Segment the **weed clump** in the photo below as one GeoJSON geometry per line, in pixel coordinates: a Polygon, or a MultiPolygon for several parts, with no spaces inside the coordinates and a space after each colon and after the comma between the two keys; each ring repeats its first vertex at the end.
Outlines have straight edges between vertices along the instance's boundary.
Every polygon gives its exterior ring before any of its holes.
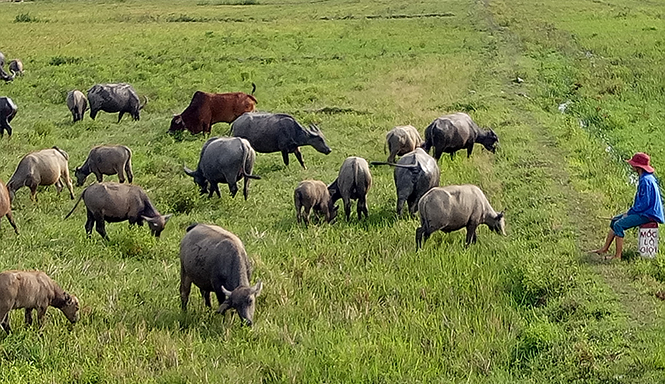
{"type": "Polygon", "coordinates": [[[81,62],[81,58],[77,57],[60,56],[59,54],[59,56],[55,56],[50,59],[49,64],[49,65],[54,66],[59,66],[65,64],[77,64],[81,62]]]}
{"type": "Polygon", "coordinates": [[[46,20],[42,20],[35,16],[33,16],[29,13],[23,13],[16,15],[14,21],[16,23],[22,23],[41,22],[46,20]]]}

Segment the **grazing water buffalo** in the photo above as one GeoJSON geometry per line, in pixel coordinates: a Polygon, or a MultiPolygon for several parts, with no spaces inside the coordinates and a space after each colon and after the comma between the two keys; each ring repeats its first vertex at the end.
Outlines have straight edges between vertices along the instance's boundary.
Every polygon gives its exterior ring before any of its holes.
{"type": "Polygon", "coordinates": [[[86,233],[90,236],[94,224],[96,230],[104,239],[109,240],[105,228],[105,222],[118,222],[128,220],[130,225],[137,224],[142,226],[144,221],[148,222],[151,232],[155,237],[159,237],[169,219],[172,215],[161,215],[154,206],[147,195],[141,187],[111,182],[104,182],[90,185],[84,190],[72,209],[65,218],[66,219],[73,213],[82,198],[87,208],[87,221],[85,225],[86,233]]]}
{"type": "Polygon", "coordinates": [[[188,130],[193,134],[197,134],[203,132],[210,135],[212,125],[219,122],[231,123],[244,113],[254,111],[257,100],[253,94],[257,87],[253,84],[252,94],[247,94],[242,92],[228,93],[209,93],[196,91],[188,107],[180,115],[174,115],[168,132],[172,133],[176,131],[188,130]]]}
{"type": "MultiPolygon", "coordinates": [[[[386,143],[390,152],[387,162],[390,163],[394,163],[396,154],[397,155],[401,156],[414,150],[422,145],[422,140],[416,128],[410,125],[405,126],[398,126],[394,128],[386,134],[386,143]]],[[[384,146],[384,153],[385,151],[385,144],[384,146]]]]}
{"type": "Polygon", "coordinates": [[[10,76],[6,73],[4,69],[5,61],[5,56],[0,51],[0,80],[3,80],[7,82],[12,81],[14,77],[14,75],[10,76]]]}
{"type": "Polygon", "coordinates": [[[38,271],[5,271],[0,274],[0,325],[8,334],[11,330],[9,323],[9,312],[13,309],[25,308],[25,320],[27,325],[32,325],[32,313],[33,309],[37,310],[37,321],[40,328],[43,323],[43,318],[49,306],[60,309],[71,323],[77,322],[79,318],[79,302],[76,297],[66,292],[44,272],[38,271]]]}
{"type": "Polygon", "coordinates": [[[72,183],[69,175],[68,164],[69,155],[64,151],[55,146],[52,148],[33,152],[23,157],[19,163],[16,170],[9,180],[7,184],[11,201],[13,201],[16,191],[22,187],[26,186],[30,188],[31,192],[31,200],[36,201],[36,193],[38,185],[55,185],[58,194],[62,191],[64,181],[69,191],[71,199],[74,199],[72,183]]]}
{"type": "Polygon", "coordinates": [[[468,114],[463,113],[455,113],[440,117],[433,121],[425,130],[425,141],[422,146],[429,154],[430,148],[434,147],[434,157],[439,160],[443,152],[450,153],[452,159],[456,151],[467,148],[467,157],[470,157],[473,149],[474,143],[480,143],[488,150],[495,154],[496,146],[499,140],[497,136],[493,130],[484,130],[478,127],[468,114]]]}
{"type": "Polygon", "coordinates": [[[81,91],[77,90],[73,90],[68,92],[66,100],[68,107],[72,114],[73,118],[73,122],[76,122],[82,120],[84,116],[84,112],[88,109],[88,104],[87,100],[85,96],[81,91]]]}
{"type": "Polygon", "coordinates": [[[23,69],[23,65],[22,61],[18,59],[15,59],[10,62],[8,66],[9,70],[14,76],[18,75],[22,76],[24,72],[23,69]]]}
{"type": "Polygon", "coordinates": [[[285,165],[289,164],[288,153],[294,153],[302,167],[306,169],[299,146],[310,145],[321,153],[328,154],[332,151],[328,146],[322,133],[315,125],[311,125],[309,130],[302,127],[292,116],[285,114],[259,113],[246,113],[239,117],[232,125],[232,136],[242,137],[248,140],[256,152],[264,153],[281,152],[285,165]]]}
{"type": "Polygon", "coordinates": [[[133,176],[131,162],[132,151],[127,146],[119,145],[113,146],[97,146],[91,149],[87,158],[83,165],[75,169],[75,176],[77,179],[77,186],[82,186],[90,173],[95,174],[98,182],[103,182],[103,175],[110,175],[117,174],[120,183],[124,183],[125,179],[123,171],[126,172],[129,183],[133,182],[133,176]]]}
{"type": "Polygon", "coordinates": [[[15,116],[17,111],[17,107],[12,100],[8,97],[0,97],[0,137],[3,137],[5,129],[11,138],[12,132],[12,128],[9,124],[15,116]]]}
{"type": "Polygon", "coordinates": [[[119,84],[97,84],[90,88],[87,95],[90,106],[90,117],[94,120],[99,111],[104,111],[110,113],[119,112],[118,123],[125,113],[129,113],[135,121],[140,119],[140,111],[147,104],[148,100],[145,96],[145,102],[140,104],[139,96],[130,84],[121,83],[119,84]]]}
{"type": "Polygon", "coordinates": [[[255,309],[256,299],[260,294],[263,285],[260,279],[254,286],[250,286],[251,272],[251,266],[242,242],[239,238],[232,233],[214,225],[200,224],[192,224],[187,229],[187,233],[180,244],[181,275],[180,294],[182,311],[186,310],[192,282],[199,288],[207,307],[211,307],[210,293],[215,292],[219,306],[217,312],[223,314],[230,308],[234,308],[242,320],[248,325],[252,326],[255,309]]]}
{"type": "Polygon", "coordinates": [[[394,179],[397,192],[397,212],[400,217],[403,209],[404,202],[408,203],[409,212],[414,215],[418,208],[418,202],[423,195],[430,189],[439,185],[440,177],[440,171],[436,161],[421,148],[417,149],[403,156],[396,164],[380,162],[372,162],[373,165],[382,165],[387,164],[395,167],[394,175],[394,179]]]}
{"type": "Polygon", "coordinates": [[[466,227],[466,245],[476,242],[476,229],[481,224],[485,224],[492,230],[505,236],[505,221],[503,212],[496,213],[481,190],[476,185],[452,185],[444,187],[433,188],[422,197],[419,202],[420,219],[421,225],[416,231],[416,241],[417,249],[423,245],[433,232],[440,230],[444,232],[451,232],[466,227]]]}
{"type": "Polygon", "coordinates": [[[326,222],[330,223],[336,216],[338,208],[332,201],[330,194],[326,185],[322,181],[314,180],[305,180],[300,183],[294,192],[294,200],[296,211],[297,222],[300,223],[303,219],[307,227],[312,207],[316,212],[323,212],[326,222]]]}
{"type": "Polygon", "coordinates": [[[11,204],[9,196],[8,190],[4,183],[0,179],[0,218],[6,216],[9,222],[14,229],[17,236],[19,233],[18,229],[14,221],[13,216],[11,209],[11,204]]]}
{"type": "Polygon", "coordinates": [[[255,153],[247,140],[240,138],[219,137],[209,139],[202,147],[199,163],[195,172],[184,166],[185,173],[194,178],[195,183],[199,185],[201,194],[208,192],[210,198],[215,191],[220,198],[221,196],[217,183],[227,183],[232,197],[238,192],[237,182],[244,178],[244,187],[243,192],[245,200],[247,200],[249,179],[260,179],[260,177],[252,174],[255,158],[255,153]]]}
{"type": "Polygon", "coordinates": [[[347,220],[347,222],[350,218],[351,210],[351,199],[357,199],[357,207],[358,219],[362,220],[363,212],[367,220],[368,212],[366,198],[367,193],[372,184],[372,177],[366,160],[359,157],[348,157],[343,163],[340,169],[338,177],[333,183],[328,186],[328,190],[331,197],[331,205],[341,198],[344,203],[344,208],[347,220]]]}

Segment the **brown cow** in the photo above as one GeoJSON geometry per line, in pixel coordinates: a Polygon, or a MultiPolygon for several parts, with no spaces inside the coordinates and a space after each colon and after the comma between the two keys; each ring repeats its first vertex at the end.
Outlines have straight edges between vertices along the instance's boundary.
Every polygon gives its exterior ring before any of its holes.
{"type": "Polygon", "coordinates": [[[168,132],[172,133],[176,131],[188,130],[193,134],[201,133],[210,134],[212,125],[218,122],[222,122],[231,123],[244,113],[254,111],[257,100],[253,95],[257,87],[252,82],[252,94],[247,94],[242,92],[226,93],[208,93],[200,91],[196,91],[188,107],[180,115],[174,115],[168,132]]]}
{"type": "Polygon", "coordinates": [[[9,194],[8,190],[4,183],[0,179],[0,220],[4,216],[6,216],[8,220],[14,229],[17,235],[19,233],[16,225],[14,221],[11,209],[9,194]]]}

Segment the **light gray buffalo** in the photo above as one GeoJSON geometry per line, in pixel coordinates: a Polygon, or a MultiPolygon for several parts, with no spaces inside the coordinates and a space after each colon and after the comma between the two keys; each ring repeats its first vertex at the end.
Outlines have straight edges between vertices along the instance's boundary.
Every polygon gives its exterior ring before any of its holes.
{"type": "Polygon", "coordinates": [[[90,105],[90,117],[94,120],[99,111],[111,113],[119,112],[118,119],[119,123],[125,113],[129,113],[135,121],[140,119],[140,111],[147,104],[148,100],[145,96],[145,102],[140,104],[139,96],[131,85],[126,83],[121,83],[117,84],[96,84],[88,90],[87,98],[90,105]]]}
{"type": "Polygon", "coordinates": [[[372,178],[367,161],[359,157],[348,157],[343,163],[339,171],[337,179],[327,187],[331,198],[331,204],[333,204],[338,200],[342,198],[347,221],[350,219],[351,209],[351,199],[357,200],[357,209],[358,219],[362,220],[363,213],[368,219],[368,213],[366,197],[369,190],[372,184],[372,178]]]}
{"type": "Polygon", "coordinates": [[[299,146],[310,145],[321,153],[328,154],[332,151],[326,142],[323,134],[315,124],[306,129],[291,116],[287,114],[257,113],[245,113],[236,119],[232,126],[232,135],[247,139],[256,152],[263,153],[281,152],[285,166],[289,164],[288,153],[294,153],[301,166],[306,169],[299,146]]]}
{"type": "Polygon", "coordinates": [[[431,157],[421,148],[417,149],[403,156],[396,164],[383,162],[372,162],[372,165],[390,165],[395,167],[394,174],[394,178],[397,194],[397,214],[401,217],[404,203],[407,202],[410,214],[415,214],[418,209],[418,202],[423,195],[430,189],[439,185],[440,179],[440,172],[436,160],[431,157]]]}
{"type": "Polygon", "coordinates": [[[220,137],[208,139],[202,148],[198,165],[195,172],[184,166],[185,173],[193,178],[196,184],[199,185],[201,194],[208,192],[210,198],[215,191],[220,198],[221,196],[217,183],[227,183],[232,197],[238,192],[237,182],[244,178],[243,194],[246,201],[248,197],[249,179],[260,179],[260,177],[252,174],[255,158],[255,153],[248,141],[241,138],[220,137]]]}
{"type": "Polygon", "coordinates": [[[326,222],[330,223],[334,220],[337,214],[338,208],[332,201],[328,188],[322,181],[314,180],[303,180],[296,188],[294,192],[294,200],[297,222],[300,223],[302,219],[308,227],[312,207],[316,213],[319,212],[324,214],[326,222]]]}
{"type": "Polygon", "coordinates": [[[11,330],[9,323],[9,312],[13,309],[25,308],[25,320],[27,325],[32,325],[32,311],[37,310],[37,321],[40,328],[43,323],[43,318],[49,306],[60,309],[71,323],[77,322],[79,318],[79,302],[76,297],[66,292],[44,272],[38,271],[19,271],[13,270],[0,273],[0,325],[8,334],[11,330]]]}
{"type": "Polygon", "coordinates": [[[436,118],[425,130],[425,141],[422,146],[425,151],[429,153],[430,149],[434,147],[434,158],[438,161],[443,153],[449,153],[452,160],[456,151],[463,149],[467,149],[467,157],[470,157],[475,143],[480,143],[488,150],[495,154],[496,146],[499,140],[498,137],[493,130],[486,130],[479,128],[469,115],[462,113],[455,113],[436,118]]]}
{"type": "Polygon", "coordinates": [[[83,165],[75,169],[75,176],[77,180],[77,186],[83,186],[88,175],[94,173],[98,182],[103,182],[103,175],[110,175],[117,174],[120,183],[124,183],[125,179],[123,171],[127,173],[127,179],[130,184],[133,180],[133,176],[131,162],[132,151],[129,147],[121,145],[116,145],[112,146],[97,146],[91,149],[87,158],[83,165]]]}
{"type": "Polygon", "coordinates": [[[211,307],[210,294],[215,291],[219,306],[217,312],[223,314],[230,308],[234,308],[242,320],[250,327],[253,323],[256,302],[256,298],[260,295],[263,285],[260,279],[254,286],[250,286],[251,272],[251,266],[242,242],[239,238],[232,233],[214,225],[200,224],[192,224],[187,229],[187,233],[182,240],[180,246],[181,276],[180,290],[181,304],[182,311],[186,310],[192,283],[199,288],[207,307],[211,307]]]}
{"type": "Polygon", "coordinates": [[[8,66],[9,70],[14,76],[17,75],[23,76],[24,72],[23,68],[23,64],[21,60],[19,59],[15,59],[11,61],[10,62],[8,66]]]}
{"type": "Polygon", "coordinates": [[[12,100],[8,97],[0,97],[0,137],[3,137],[5,129],[7,132],[10,138],[12,134],[12,128],[10,124],[17,112],[17,107],[12,100]]]}
{"type": "Polygon", "coordinates": [[[105,222],[119,222],[128,220],[130,225],[137,224],[142,227],[144,221],[148,222],[152,235],[158,238],[172,215],[161,215],[154,206],[145,192],[140,186],[121,184],[113,182],[103,182],[89,186],[84,190],[72,209],[65,217],[66,220],[74,211],[82,199],[87,207],[87,220],[85,224],[86,233],[90,236],[94,224],[96,230],[104,239],[109,240],[105,228],[105,222]]]}
{"type": "Polygon", "coordinates": [[[74,199],[72,183],[69,173],[68,164],[69,155],[64,151],[55,146],[52,148],[33,152],[23,157],[19,163],[16,170],[8,182],[7,185],[11,201],[13,201],[16,191],[22,187],[27,186],[31,191],[31,200],[36,201],[36,194],[38,185],[55,185],[58,194],[62,191],[64,182],[69,190],[71,199],[74,199]]]}
{"type": "Polygon", "coordinates": [[[384,153],[385,151],[385,146],[387,145],[390,154],[387,160],[388,163],[394,163],[396,155],[401,156],[414,150],[422,145],[422,140],[416,128],[410,125],[405,126],[398,126],[394,128],[386,134],[386,144],[384,146],[384,153]]]}
{"type": "Polygon", "coordinates": [[[18,229],[14,221],[12,212],[11,208],[11,204],[7,188],[4,183],[0,179],[0,220],[4,216],[6,216],[9,222],[13,227],[16,234],[18,235],[19,233],[18,229]]]}
{"type": "Polygon", "coordinates": [[[88,110],[88,102],[85,96],[81,91],[77,90],[73,90],[67,93],[66,103],[72,115],[74,123],[83,119],[85,111],[88,110]]]}
{"type": "Polygon", "coordinates": [[[466,227],[466,245],[476,242],[476,229],[481,224],[485,224],[492,230],[505,236],[505,223],[504,212],[497,213],[491,206],[483,192],[476,185],[453,185],[444,187],[433,188],[422,197],[419,202],[420,219],[421,225],[416,231],[416,245],[418,250],[437,229],[449,233],[466,227]]]}

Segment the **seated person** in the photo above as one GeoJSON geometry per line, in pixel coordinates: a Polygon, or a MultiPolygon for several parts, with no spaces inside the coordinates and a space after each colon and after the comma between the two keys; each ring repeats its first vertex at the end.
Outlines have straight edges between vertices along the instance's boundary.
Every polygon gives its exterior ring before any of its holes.
{"type": "Polygon", "coordinates": [[[639,152],[635,154],[628,162],[639,176],[639,182],[633,205],[627,212],[613,217],[610,224],[610,229],[606,239],[605,245],[600,249],[592,251],[590,253],[603,254],[607,253],[612,242],[616,238],[616,251],[613,258],[621,258],[624,239],[624,230],[651,222],[656,222],[661,224],[665,221],[662,202],[657,181],[653,174],[654,170],[650,165],[650,158],[647,154],[639,152]]]}

